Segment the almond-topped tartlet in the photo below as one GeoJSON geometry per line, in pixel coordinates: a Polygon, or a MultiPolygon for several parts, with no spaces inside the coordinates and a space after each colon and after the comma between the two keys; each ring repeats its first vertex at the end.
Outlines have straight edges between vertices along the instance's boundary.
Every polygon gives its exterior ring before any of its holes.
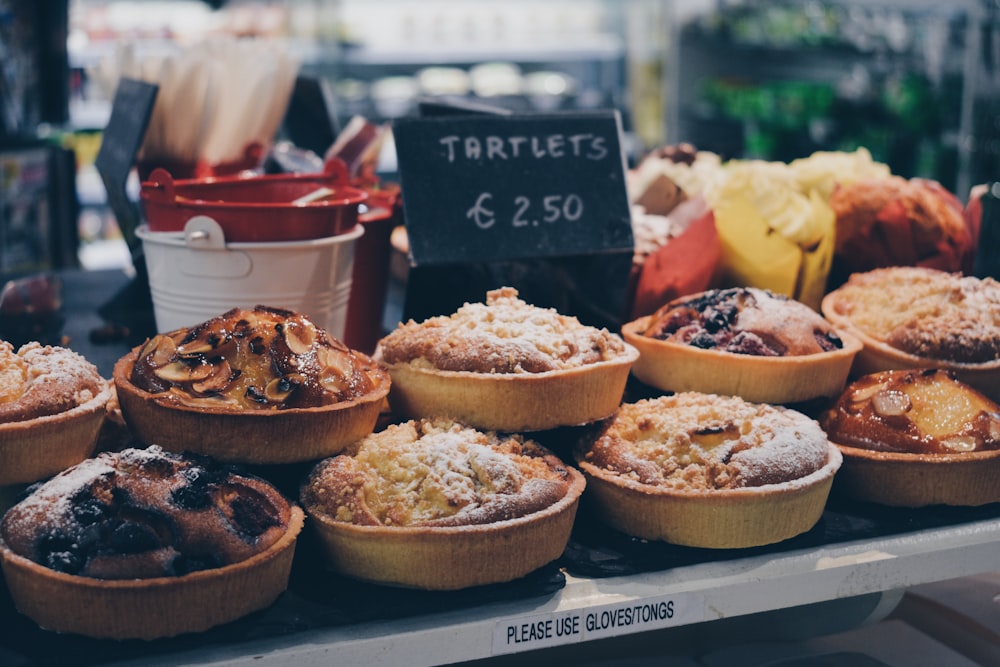
{"type": "Polygon", "coordinates": [[[123,415],[130,428],[142,441],[176,451],[196,451],[227,461],[253,463],[284,463],[316,460],[329,456],[372,431],[391,383],[386,372],[368,356],[352,350],[311,322],[306,316],[282,309],[259,306],[252,309],[234,309],[197,325],[155,336],[118,361],[113,372],[123,415]]]}
{"type": "Polygon", "coordinates": [[[702,548],[740,548],[775,543],[807,531],[818,522],[842,458],[815,421],[801,413],[778,405],[749,403],[738,397],[687,392],[624,404],[594,442],[576,452],[577,462],[587,478],[586,498],[605,523],[627,535],[702,548]]]}
{"type": "Polygon", "coordinates": [[[824,315],[839,328],[853,333],[862,340],[865,349],[857,355],[853,372],[856,377],[882,370],[936,368],[949,369],[962,381],[972,385],[994,400],[1000,400],[1000,283],[991,278],[980,278],[926,268],[909,266],[897,266],[852,274],[846,283],[823,297],[822,308],[824,315]]]}
{"type": "Polygon", "coordinates": [[[338,572],[373,582],[426,589],[457,589],[518,579],[561,556],[567,544],[584,484],[582,475],[535,442],[520,435],[501,436],[494,432],[482,432],[447,419],[424,419],[391,426],[360,441],[351,451],[317,464],[301,491],[301,501],[321,537],[330,567],[338,572]]]}
{"type": "Polygon", "coordinates": [[[837,330],[819,314],[804,304],[779,294],[753,287],[709,290],[673,300],[652,314],[625,324],[622,330],[625,340],[639,350],[640,357],[631,371],[642,382],[667,392],[693,391],[740,396],[746,400],[773,403],[790,403],[838,395],[846,382],[854,357],[862,347],[858,340],[837,330]]]}
{"type": "Polygon", "coordinates": [[[448,416],[477,428],[515,432],[540,430],[588,423],[609,417],[621,401],[630,368],[639,353],[607,330],[584,325],[576,318],[523,302],[514,288],[506,287],[488,292],[486,303],[467,303],[451,315],[430,318],[422,322],[408,321],[382,339],[374,355],[387,366],[393,381],[389,402],[393,411],[406,418],[448,416]]]}
{"type": "Polygon", "coordinates": [[[844,455],[844,468],[836,483],[851,497],[887,505],[913,507],[936,504],[979,505],[1000,501],[1000,405],[942,369],[879,371],[862,377],[849,385],[834,405],[821,415],[821,424],[844,455]]]}
{"type": "Polygon", "coordinates": [[[30,490],[28,495],[6,512],[0,525],[0,553],[5,578],[17,609],[46,629],[114,639],[149,639],[205,630],[270,605],[287,587],[296,540],[303,524],[303,513],[269,483],[201,457],[171,453],[152,447],[103,453],[83,461],[30,490]]]}
{"type": "Polygon", "coordinates": [[[0,341],[0,486],[33,482],[52,475],[90,456],[95,448],[108,404],[113,394],[111,384],[100,375],[96,367],[79,354],[63,347],[42,345],[36,342],[29,343],[16,350],[7,341],[0,341]]]}

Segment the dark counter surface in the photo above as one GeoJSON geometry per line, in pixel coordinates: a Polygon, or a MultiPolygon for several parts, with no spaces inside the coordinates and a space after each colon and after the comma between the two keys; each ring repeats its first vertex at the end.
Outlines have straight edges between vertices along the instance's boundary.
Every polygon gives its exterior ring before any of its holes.
{"type": "Polygon", "coordinates": [[[115,309],[125,311],[110,319],[102,316],[100,311],[131,285],[132,278],[126,271],[117,269],[91,271],[83,270],[60,271],[56,274],[62,282],[62,297],[65,320],[63,331],[63,345],[79,353],[96,365],[102,376],[110,379],[115,362],[136,344],[154,332],[143,326],[136,327],[130,320],[139,321],[147,318],[148,305],[139,300],[131,305],[123,304],[115,309]]]}

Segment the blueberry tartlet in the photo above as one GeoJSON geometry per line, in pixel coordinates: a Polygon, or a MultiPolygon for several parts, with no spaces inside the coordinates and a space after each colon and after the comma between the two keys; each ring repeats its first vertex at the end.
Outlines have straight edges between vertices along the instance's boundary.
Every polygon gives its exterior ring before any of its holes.
{"type": "Polygon", "coordinates": [[[46,629],[95,637],[151,639],[201,631],[270,605],[286,589],[296,540],[303,523],[303,513],[269,483],[203,457],[177,454],[152,447],[102,454],[86,460],[33,487],[28,495],[5,513],[0,528],[0,555],[8,588],[18,610],[46,629]]]}
{"type": "Polygon", "coordinates": [[[741,287],[706,291],[673,300],[652,314],[625,324],[622,330],[625,340],[640,350],[640,357],[631,370],[644,383],[667,392],[693,391],[739,396],[752,402],[791,403],[837,395],[843,389],[854,357],[862,346],[858,340],[837,330],[817,312],[797,301],[759,288],[741,287]]]}

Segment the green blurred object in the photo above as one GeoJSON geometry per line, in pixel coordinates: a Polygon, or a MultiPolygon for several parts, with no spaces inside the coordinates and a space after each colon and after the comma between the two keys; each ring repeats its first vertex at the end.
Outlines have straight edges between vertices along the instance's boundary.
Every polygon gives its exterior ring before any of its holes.
{"type": "Polygon", "coordinates": [[[802,128],[808,126],[811,121],[828,115],[836,94],[832,86],[826,83],[805,81],[774,81],[757,84],[728,79],[716,79],[706,83],[703,95],[706,101],[721,115],[746,121],[751,120],[784,128],[802,128]]]}

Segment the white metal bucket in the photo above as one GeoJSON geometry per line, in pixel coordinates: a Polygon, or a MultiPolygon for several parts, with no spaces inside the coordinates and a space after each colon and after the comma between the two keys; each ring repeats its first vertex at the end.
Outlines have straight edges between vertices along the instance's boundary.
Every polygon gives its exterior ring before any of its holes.
{"type": "Polygon", "coordinates": [[[265,243],[261,242],[226,243],[223,229],[209,216],[196,216],[187,222],[183,232],[151,232],[145,224],[135,231],[143,244],[157,330],[165,332],[199,323],[236,307],[273,306],[305,314],[317,325],[339,339],[343,338],[350,294],[355,242],[365,231],[360,223],[344,234],[303,241],[265,243]]]}

